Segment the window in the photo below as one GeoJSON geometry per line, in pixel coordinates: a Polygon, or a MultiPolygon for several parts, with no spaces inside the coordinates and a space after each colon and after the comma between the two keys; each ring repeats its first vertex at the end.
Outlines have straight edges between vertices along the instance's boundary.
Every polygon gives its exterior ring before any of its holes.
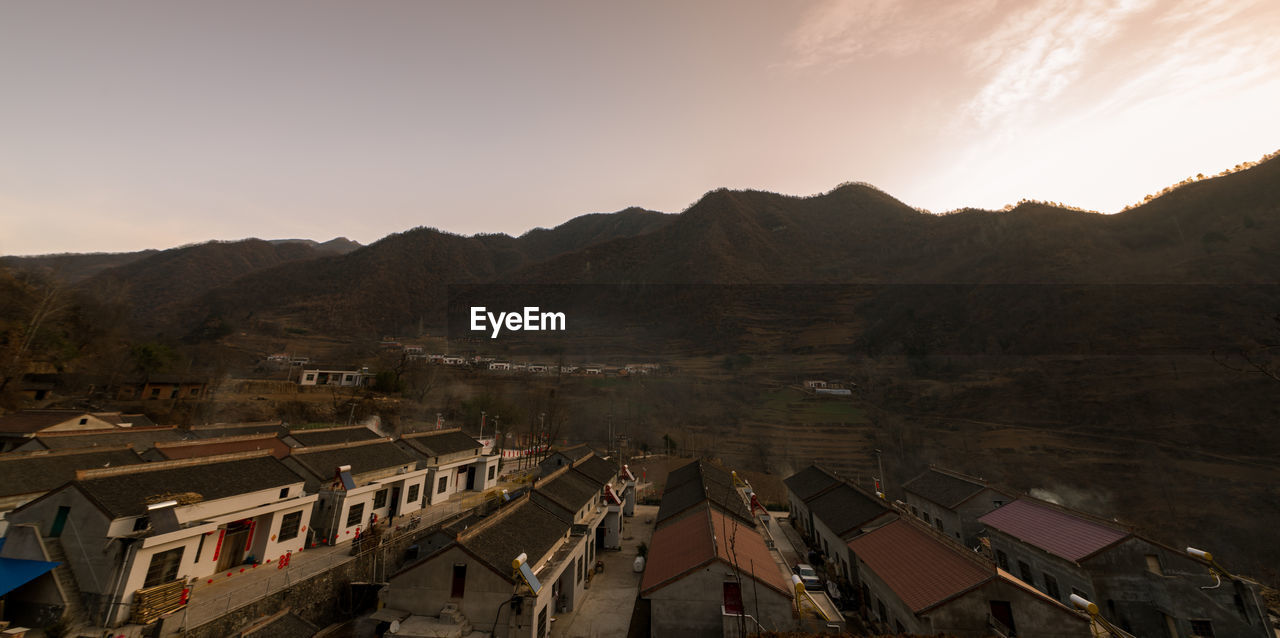
{"type": "Polygon", "coordinates": [[[387,501],[388,493],[388,489],[382,489],[375,493],[373,504],[373,509],[379,509],[385,507],[387,501]]]}
{"type": "Polygon", "coordinates": [[[150,524],[149,517],[143,516],[135,519],[133,527],[133,531],[142,531],[147,529],[150,524]]]}
{"type": "Polygon", "coordinates": [[[189,396],[193,397],[198,396],[198,392],[199,392],[198,388],[191,388],[189,391],[189,396]]]}
{"type": "Polygon", "coordinates": [[[464,563],[455,563],[453,566],[453,571],[450,598],[464,598],[466,581],[466,569],[467,565],[464,563]]]}
{"type": "Polygon", "coordinates": [[[151,398],[158,398],[160,393],[160,389],[158,388],[153,388],[150,394],[151,398]]]}
{"type": "Polygon", "coordinates": [[[583,560],[580,556],[576,562],[576,581],[581,584],[583,577],[583,560]]]}
{"type": "Polygon", "coordinates": [[[289,489],[290,488],[286,487],[281,489],[279,494],[279,498],[287,498],[289,494],[289,489]]]}
{"type": "Polygon", "coordinates": [[[314,381],[315,379],[315,374],[311,373],[307,373],[305,377],[306,381],[314,381]]]}
{"type": "Polygon", "coordinates": [[[184,549],[184,546],[152,555],[148,568],[143,588],[148,588],[176,580],[184,549]]]}
{"type": "Polygon", "coordinates": [[[438,487],[438,493],[443,493],[446,491],[448,482],[448,476],[443,476],[439,478],[438,487]]]}
{"type": "Polygon", "coordinates": [[[488,470],[488,480],[494,480],[496,470],[496,466],[490,466],[488,470]]]}
{"type": "Polygon", "coordinates": [[[81,425],[83,425],[87,424],[88,420],[87,418],[81,418],[79,421],[80,426],[81,425]]]}
{"type": "Polygon", "coordinates": [[[1145,558],[1147,570],[1152,574],[1164,576],[1159,556],[1157,555],[1146,555],[1145,558]]]}
{"type": "Polygon", "coordinates": [[[1033,574],[1029,565],[1023,561],[1018,561],[1018,565],[1021,579],[1025,582],[1033,586],[1035,583],[1033,574]]]}
{"type": "Polygon", "coordinates": [[[349,527],[360,525],[363,519],[363,515],[364,503],[359,503],[351,506],[346,521],[346,526],[349,527]]]}
{"type": "Polygon", "coordinates": [[[408,503],[412,503],[417,501],[419,496],[419,490],[420,486],[418,484],[414,484],[409,487],[407,492],[406,501],[408,503]]]}
{"type": "Polygon", "coordinates": [[[539,611],[538,618],[538,632],[537,634],[538,638],[544,638],[547,634],[547,616],[548,614],[546,605],[539,611]]]}
{"type": "Polygon", "coordinates": [[[992,500],[993,509],[994,508],[998,508],[1003,506],[1005,501],[1001,500],[992,500]]]}
{"type": "Polygon", "coordinates": [[[877,604],[878,618],[882,621],[886,620],[887,618],[886,608],[883,602],[877,598],[877,604]]]}
{"type": "Polygon", "coordinates": [[[918,509],[914,506],[909,507],[913,516],[919,517],[919,513],[918,509]]]}
{"type": "Polygon", "coordinates": [[[922,511],[921,516],[921,517],[926,523],[930,523],[932,522],[930,516],[927,512],[922,511]]]}
{"type": "Polygon", "coordinates": [[[292,539],[298,537],[302,512],[296,511],[283,516],[279,533],[278,534],[278,540],[283,541],[292,539]]]}
{"type": "Polygon", "coordinates": [[[1211,621],[1209,620],[1191,620],[1191,635],[1198,638],[1214,638],[1215,636],[1211,621]]]}
{"type": "Polygon", "coordinates": [[[741,588],[738,582],[723,582],[723,603],[726,614],[737,615],[742,615],[744,610],[741,594],[741,588]]]}
{"type": "Polygon", "coordinates": [[[945,532],[943,521],[939,518],[935,518],[935,525],[939,532],[945,532]]]}
{"type": "Polygon", "coordinates": [[[179,391],[179,390],[175,388],[175,389],[171,390],[171,392],[169,398],[177,398],[179,391]]]}
{"type": "Polygon", "coordinates": [[[1007,555],[1004,551],[1000,550],[996,550],[996,557],[998,565],[1002,570],[1009,571],[1009,563],[1007,555]]]}
{"type": "Polygon", "coordinates": [[[1055,578],[1046,573],[1043,575],[1046,592],[1049,596],[1060,601],[1060,591],[1055,578]]]}

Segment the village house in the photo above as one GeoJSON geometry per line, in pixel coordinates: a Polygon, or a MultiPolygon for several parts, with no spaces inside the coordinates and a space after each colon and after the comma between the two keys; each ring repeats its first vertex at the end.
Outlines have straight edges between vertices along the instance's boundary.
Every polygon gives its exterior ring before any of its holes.
{"type": "Polygon", "coordinates": [[[587,549],[589,535],[563,518],[563,510],[546,499],[535,500],[530,492],[458,534],[456,539],[392,575],[380,595],[385,607],[379,614],[399,621],[400,633],[411,636],[466,635],[471,630],[488,632],[496,638],[542,638],[549,635],[555,614],[572,610],[580,604],[591,572],[587,549]],[[520,557],[532,579],[527,580],[513,563],[520,557]]]}
{"type": "Polygon", "coordinates": [[[1185,638],[1200,636],[1252,636],[1271,638],[1273,632],[1254,586],[1242,580],[1212,576],[1210,562],[1152,541],[1117,523],[1025,496],[981,517],[996,564],[1055,600],[1067,602],[1073,593],[1096,604],[1102,616],[1122,629],[1139,636],[1167,636],[1185,638]]]}
{"type": "Polygon", "coordinates": [[[279,558],[302,549],[315,496],[304,494],[302,479],[265,451],[77,471],[76,479],[11,512],[11,525],[30,525],[39,530],[40,544],[65,558],[84,597],[91,620],[111,627],[128,620],[132,601],[138,591],[279,558]]]}
{"type": "Polygon", "coordinates": [[[542,474],[547,474],[561,467],[573,464],[596,453],[587,444],[577,444],[577,445],[553,449],[539,464],[539,468],[542,474]]]}
{"type": "Polygon", "coordinates": [[[874,622],[881,633],[955,636],[959,638],[984,638],[988,636],[1032,636],[1048,638],[1090,638],[1092,634],[1088,616],[1048,597],[992,564],[988,559],[957,544],[915,519],[901,518],[847,542],[856,561],[863,617],[874,622]]]}
{"type": "Polygon", "coordinates": [[[789,581],[775,561],[758,531],[751,525],[725,514],[707,502],[668,521],[655,531],[640,585],[640,596],[650,602],[651,636],[700,636],[713,637],[745,635],[737,628],[741,623],[750,634],[762,630],[783,631],[796,627],[793,617],[794,595],[789,581]]]}
{"type": "Polygon", "coordinates": [[[938,531],[953,538],[959,543],[971,548],[977,547],[979,534],[983,527],[978,521],[979,517],[1013,500],[1013,496],[1008,492],[992,487],[983,479],[936,467],[931,466],[928,470],[903,485],[907,503],[912,515],[935,527],[938,531]]]}
{"type": "Polygon", "coordinates": [[[511,368],[511,363],[508,361],[495,361],[488,364],[489,370],[498,371],[509,371],[511,368]]]}
{"type": "Polygon", "coordinates": [[[153,376],[147,378],[124,382],[118,385],[116,391],[117,400],[199,400],[208,397],[209,386],[207,380],[185,378],[169,375],[153,376]]]}
{"type": "Polygon", "coordinates": [[[307,491],[319,496],[311,518],[312,535],[310,541],[317,544],[338,544],[354,540],[374,524],[423,509],[427,469],[418,469],[418,460],[387,438],[293,449],[283,462],[304,478],[307,491]]]}
{"type": "Polygon", "coordinates": [[[419,466],[427,471],[426,493],[426,504],[433,505],[445,502],[453,494],[464,491],[482,492],[497,485],[497,467],[501,458],[497,455],[483,455],[484,445],[457,428],[403,434],[396,444],[419,461],[419,466]]]}
{"type": "Polygon", "coordinates": [[[369,385],[373,382],[375,375],[369,371],[368,366],[338,365],[314,365],[310,367],[304,367],[299,377],[299,386],[322,386],[361,387],[369,385]]]}
{"type": "Polygon", "coordinates": [[[112,447],[129,445],[144,458],[151,460],[155,458],[150,453],[156,444],[163,442],[177,442],[196,439],[191,433],[172,426],[114,427],[98,430],[77,430],[42,432],[17,447],[15,451],[58,450],[86,448],[112,447]]]}
{"type": "Polygon", "coordinates": [[[7,452],[21,447],[37,436],[54,432],[60,432],[94,430],[110,430],[128,426],[119,424],[113,417],[116,413],[96,413],[72,410],[25,410],[0,416],[0,452],[7,452]]]}
{"type": "Polygon", "coordinates": [[[454,355],[443,355],[440,360],[444,365],[460,366],[465,364],[465,360],[463,357],[454,355]]]}
{"type": "Polygon", "coordinates": [[[812,516],[806,505],[807,500],[841,483],[841,479],[825,469],[815,464],[812,464],[783,480],[788,496],[790,522],[804,535],[813,537],[813,523],[812,516]]]}
{"type": "Polygon", "coordinates": [[[652,636],[736,636],[762,629],[784,631],[798,627],[792,615],[794,595],[790,580],[766,545],[741,492],[734,486],[731,472],[715,464],[698,460],[671,471],[664,491],[641,583],[641,597],[650,602],[652,636]]]}
{"type": "Polygon", "coordinates": [[[273,434],[265,433],[185,441],[157,442],[154,449],[142,454],[148,460],[170,460],[187,458],[212,456],[258,450],[265,450],[278,459],[288,456],[290,452],[289,446],[273,434]]]}
{"type": "Polygon", "coordinates": [[[840,480],[834,483],[826,483],[831,474],[813,465],[817,471],[807,470],[788,479],[789,500],[798,500],[801,495],[792,491],[793,487],[810,496],[802,501],[805,518],[800,521],[806,534],[832,568],[832,577],[850,584],[854,581],[853,561],[847,542],[859,535],[886,524],[897,518],[898,514],[883,500],[850,483],[840,480]],[[813,489],[825,483],[825,487],[813,489]]]}
{"type": "Polygon", "coordinates": [[[52,451],[46,450],[0,454],[0,533],[0,537],[5,534],[7,513],[74,479],[77,470],[113,467],[142,463],[143,459],[127,444],[107,447],[52,451]]]}

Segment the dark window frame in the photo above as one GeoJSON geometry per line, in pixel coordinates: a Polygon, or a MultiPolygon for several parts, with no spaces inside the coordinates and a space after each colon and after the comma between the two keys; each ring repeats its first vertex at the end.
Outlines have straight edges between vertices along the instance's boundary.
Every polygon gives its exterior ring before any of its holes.
{"type": "Polygon", "coordinates": [[[364,503],[357,503],[350,506],[346,520],[346,527],[357,526],[363,524],[364,503]]]}
{"type": "Polygon", "coordinates": [[[278,541],[283,541],[290,540],[298,536],[301,525],[302,511],[300,510],[283,515],[281,521],[281,525],[277,537],[278,541]]]}

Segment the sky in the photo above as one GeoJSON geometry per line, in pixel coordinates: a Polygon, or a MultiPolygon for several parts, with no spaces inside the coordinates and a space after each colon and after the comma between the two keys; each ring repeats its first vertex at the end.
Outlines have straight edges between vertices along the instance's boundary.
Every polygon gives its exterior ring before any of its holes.
{"type": "Polygon", "coordinates": [[[1273,0],[731,0],[624,2],[365,1],[43,1],[0,3],[0,254],[119,252],[248,237],[327,239],[341,235],[365,243],[421,225],[460,233],[503,232],[514,235],[582,215],[637,206],[674,214],[720,186],[810,196],[851,180],[870,183],[911,205],[938,212],[969,206],[995,209],[1027,197],[1112,213],[1192,174],[1212,174],[1280,148],[1280,3],[1273,0]]]}

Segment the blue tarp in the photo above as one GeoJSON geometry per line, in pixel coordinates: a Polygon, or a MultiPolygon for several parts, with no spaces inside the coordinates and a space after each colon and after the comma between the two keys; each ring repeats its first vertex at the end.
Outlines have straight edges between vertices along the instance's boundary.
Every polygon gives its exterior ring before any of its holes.
{"type": "Polygon", "coordinates": [[[0,596],[3,596],[29,582],[50,571],[61,563],[8,558],[0,558],[0,596]]]}

